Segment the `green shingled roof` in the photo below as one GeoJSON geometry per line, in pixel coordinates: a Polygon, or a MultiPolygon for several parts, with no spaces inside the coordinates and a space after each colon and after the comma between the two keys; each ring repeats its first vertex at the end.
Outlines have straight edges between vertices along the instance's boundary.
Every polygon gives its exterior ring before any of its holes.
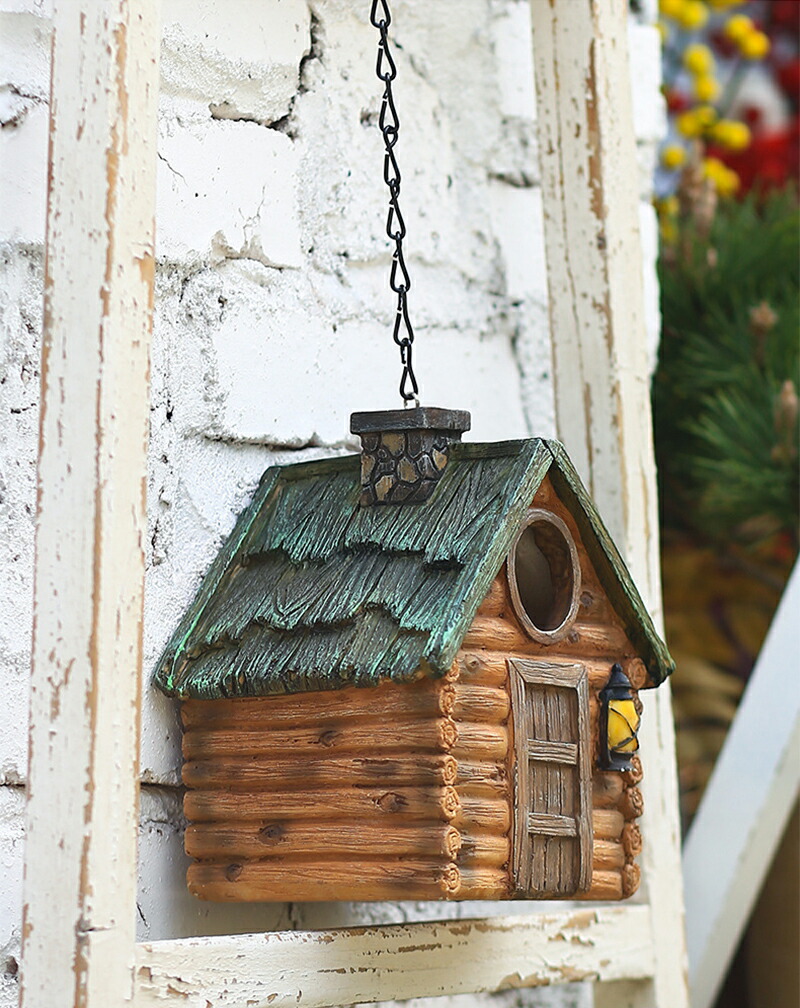
{"type": "Polygon", "coordinates": [[[417,678],[420,668],[435,676],[446,672],[545,474],[550,471],[556,490],[573,513],[595,566],[613,582],[612,599],[657,684],[673,667],[628,574],[560,444],[536,439],[488,444],[456,444],[438,487],[427,501],[418,504],[359,507],[359,457],[350,456],[269,469],[204,580],[198,594],[168,644],[155,672],[155,684],[169,695],[210,699],[374,685],[384,678],[402,682],[417,678]]]}

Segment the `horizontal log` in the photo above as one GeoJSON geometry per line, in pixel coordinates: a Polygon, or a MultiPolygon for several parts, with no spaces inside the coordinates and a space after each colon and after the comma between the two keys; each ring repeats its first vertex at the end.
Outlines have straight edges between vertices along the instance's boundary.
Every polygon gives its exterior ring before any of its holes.
{"type": "Polygon", "coordinates": [[[599,871],[621,869],[625,863],[625,853],[621,841],[595,839],[593,843],[593,869],[599,871]]]}
{"type": "MultiPolygon", "coordinates": [[[[552,662],[574,662],[578,660],[586,668],[588,683],[591,691],[600,691],[608,682],[613,664],[620,660],[624,669],[633,664],[621,654],[611,652],[606,656],[583,652],[567,641],[561,651],[557,645],[548,645],[546,649],[530,640],[525,648],[511,652],[486,650],[474,652],[466,651],[460,652],[459,663],[461,671],[459,683],[500,687],[507,686],[508,660],[513,659],[552,662]]],[[[596,709],[597,703],[595,697],[589,697],[596,709]]]]}
{"type": "Polygon", "coordinates": [[[475,648],[506,651],[511,652],[524,649],[532,643],[531,639],[517,626],[508,619],[495,616],[476,616],[469,628],[463,640],[463,648],[468,649],[475,648]]]}
{"type": "Polygon", "coordinates": [[[478,800],[501,800],[509,803],[511,795],[511,788],[509,782],[505,780],[497,781],[475,781],[468,783],[459,783],[455,785],[460,797],[466,797],[478,800]]]}
{"type": "Polygon", "coordinates": [[[470,867],[460,868],[461,885],[454,897],[460,900],[503,900],[511,896],[509,874],[506,870],[483,866],[474,868],[470,867]]]}
{"type": "Polygon", "coordinates": [[[633,895],[639,888],[641,876],[641,870],[638,864],[634,863],[627,863],[623,868],[621,874],[623,896],[626,898],[633,895]]]}
{"type": "Polygon", "coordinates": [[[223,864],[195,863],[188,868],[187,883],[190,891],[201,899],[217,901],[264,901],[268,902],[307,901],[392,901],[402,899],[425,900],[446,898],[457,893],[461,883],[460,873],[453,864],[434,861],[394,861],[390,860],[358,862],[348,860],[298,863],[267,861],[223,864]]]}
{"type": "Polygon", "coordinates": [[[394,752],[449,752],[455,744],[457,735],[456,723],[448,718],[410,721],[397,719],[387,722],[378,718],[373,724],[364,722],[344,723],[337,729],[316,727],[275,731],[258,728],[207,730],[200,728],[189,729],[183,736],[183,755],[186,760],[212,760],[222,756],[275,755],[285,759],[289,752],[318,757],[323,754],[364,753],[374,756],[394,752]]]}
{"type": "Polygon", "coordinates": [[[625,824],[624,816],[617,809],[592,809],[592,821],[593,835],[595,839],[605,839],[618,840],[622,837],[625,824]]]}
{"type": "Polygon", "coordinates": [[[527,819],[527,831],[538,836],[573,837],[577,836],[577,823],[574,817],[551,814],[535,813],[529,813],[527,819]]]}
{"type": "Polygon", "coordinates": [[[641,790],[637,787],[630,787],[624,791],[619,803],[619,809],[627,820],[631,820],[641,816],[644,808],[644,803],[641,790]]]}
{"type": "Polygon", "coordinates": [[[272,823],[239,822],[222,825],[207,823],[188,826],[185,835],[185,850],[189,856],[199,860],[263,859],[273,857],[314,860],[323,860],[334,855],[346,855],[354,859],[380,857],[426,857],[454,860],[462,847],[462,837],[458,830],[450,825],[433,823],[417,826],[381,824],[377,828],[374,821],[309,822],[304,820],[279,820],[272,823]]]}
{"type": "Polygon", "coordinates": [[[501,723],[507,721],[510,711],[510,696],[506,689],[459,683],[454,686],[454,700],[451,710],[452,715],[456,722],[501,723]]]}
{"type": "Polygon", "coordinates": [[[416,754],[411,756],[381,757],[333,757],[318,759],[299,756],[288,759],[277,759],[270,756],[255,757],[221,756],[211,761],[191,761],[183,764],[183,780],[187,787],[216,790],[313,790],[329,787],[338,788],[346,784],[355,787],[383,785],[388,787],[429,786],[455,785],[459,764],[453,756],[416,754]]]}
{"type": "Polygon", "coordinates": [[[461,650],[458,657],[459,675],[459,683],[481,685],[493,687],[502,687],[508,684],[508,656],[502,652],[475,652],[461,650]]]}
{"type": "Polygon", "coordinates": [[[592,802],[593,808],[617,808],[621,799],[624,788],[624,781],[619,773],[608,772],[604,773],[594,773],[592,780],[592,802]]]}
{"type": "Polygon", "coordinates": [[[495,725],[460,722],[456,726],[457,738],[450,751],[456,759],[475,761],[504,760],[508,752],[510,742],[507,728],[500,725],[495,725]]]}
{"type": "Polygon", "coordinates": [[[500,836],[488,833],[460,833],[460,850],[455,860],[460,869],[470,867],[485,866],[498,867],[508,864],[510,857],[510,839],[506,836],[500,836]]]}
{"type": "Polygon", "coordinates": [[[289,819],[304,819],[330,822],[342,817],[363,818],[375,828],[391,819],[416,821],[423,820],[446,822],[454,818],[461,805],[455,788],[378,788],[349,788],[299,792],[268,792],[188,791],[184,798],[184,811],[187,819],[193,822],[257,821],[266,824],[289,819]]]}
{"type": "Polygon", "coordinates": [[[574,895],[570,898],[583,901],[606,900],[617,900],[622,899],[623,895],[622,875],[620,871],[614,870],[593,871],[591,885],[588,891],[574,895]]]}
{"type": "Polygon", "coordinates": [[[508,777],[505,764],[493,761],[480,762],[465,760],[457,760],[456,785],[460,791],[466,785],[482,785],[503,790],[508,787],[508,777]]]}
{"type": "Polygon", "coordinates": [[[493,581],[486,596],[476,612],[478,616],[501,616],[507,609],[510,603],[506,574],[504,565],[500,572],[493,581]]]}
{"type": "Polygon", "coordinates": [[[642,852],[643,846],[643,840],[640,828],[636,822],[632,820],[626,823],[622,832],[621,838],[627,861],[631,862],[642,852]]]}
{"type": "Polygon", "coordinates": [[[462,833],[487,832],[502,836],[507,833],[510,827],[511,814],[509,801],[462,795],[461,800],[461,808],[454,818],[453,823],[462,833]]]}
{"type": "Polygon", "coordinates": [[[181,717],[186,729],[198,727],[209,729],[237,728],[266,728],[272,730],[308,727],[336,727],[328,722],[348,721],[352,718],[365,718],[376,722],[386,718],[433,718],[451,715],[455,698],[452,684],[438,679],[427,678],[420,682],[408,684],[385,683],[376,687],[354,688],[253,698],[240,698],[220,700],[184,700],[181,705],[181,717]]]}

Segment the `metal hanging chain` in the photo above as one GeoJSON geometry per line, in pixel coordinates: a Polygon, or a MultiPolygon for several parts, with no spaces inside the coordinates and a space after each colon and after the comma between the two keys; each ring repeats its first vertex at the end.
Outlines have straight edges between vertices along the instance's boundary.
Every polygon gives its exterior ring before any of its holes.
{"type": "Polygon", "coordinates": [[[406,228],[399,204],[401,177],[394,150],[399,136],[400,123],[394,101],[392,86],[397,74],[397,68],[389,47],[388,34],[391,16],[387,0],[372,0],[370,23],[380,31],[376,68],[376,75],[385,84],[378,121],[385,145],[383,178],[389,191],[389,208],[386,227],[387,235],[395,244],[388,285],[397,296],[396,315],[393,330],[393,339],[400,349],[401,364],[403,368],[399,391],[405,404],[412,402],[419,405],[417,380],[413,368],[412,351],[414,336],[408,308],[408,295],[411,283],[403,252],[403,240],[406,235],[406,228]]]}

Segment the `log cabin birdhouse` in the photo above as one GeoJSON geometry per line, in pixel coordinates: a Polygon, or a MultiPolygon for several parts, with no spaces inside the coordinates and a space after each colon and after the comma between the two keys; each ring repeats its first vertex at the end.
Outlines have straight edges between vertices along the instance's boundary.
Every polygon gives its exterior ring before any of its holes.
{"type": "Polygon", "coordinates": [[[640,691],[660,684],[674,667],[627,570],[561,445],[543,439],[461,444],[470,417],[457,411],[421,408],[353,415],[351,428],[362,437],[362,455],[269,468],[167,646],[155,677],[162,691],[181,700],[190,891],[203,899],[233,901],[557,898],[621,899],[637,889],[642,767],[635,753],[640,691]]]}

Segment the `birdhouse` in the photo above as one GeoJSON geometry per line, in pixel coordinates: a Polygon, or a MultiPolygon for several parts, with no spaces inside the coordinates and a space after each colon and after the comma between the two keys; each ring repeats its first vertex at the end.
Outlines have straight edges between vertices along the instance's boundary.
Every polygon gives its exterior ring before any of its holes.
{"type": "Polygon", "coordinates": [[[642,768],[636,752],[641,690],[659,685],[674,667],[623,562],[560,443],[540,439],[461,444],[470,416],[457,411],[418,408],[353,415],[352,428],[362,437],[363,454],[269,468],[167,646],[156,673],[157,686],[181,700],[189,889],[203,899],[230,901],[559,898],[622,899],[638,887],[642,768]]]}

